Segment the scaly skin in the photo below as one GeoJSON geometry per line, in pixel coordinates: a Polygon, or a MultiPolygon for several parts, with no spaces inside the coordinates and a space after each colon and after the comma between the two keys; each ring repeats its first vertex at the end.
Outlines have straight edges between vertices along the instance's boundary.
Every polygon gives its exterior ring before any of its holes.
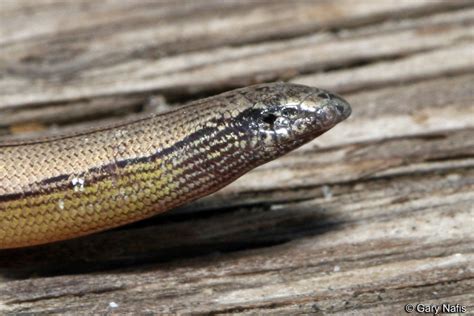
{"type": "Polygon", "coordinates": [[[252,86],[194,102],[173,111],[113,126],[71,134],[20,142],[0,143],[0,249],[29,246],[76,237],[118,226],[155,215],[214,192],[257,166],[274,159],[300,146],[326,131],[350,115],[350,106],[340,97],[319,89],[295,84],[276,83],[252,86]]]}

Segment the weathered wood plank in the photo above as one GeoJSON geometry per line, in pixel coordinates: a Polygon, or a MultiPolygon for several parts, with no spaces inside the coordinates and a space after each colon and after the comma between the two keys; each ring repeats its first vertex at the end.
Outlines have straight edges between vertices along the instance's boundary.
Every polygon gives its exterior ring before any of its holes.
{"type": "MultiPolygon", "coordinates": [[[[379,86],[408,82],[460,72],[465,72],[472,68],[472,59],[469,54],[469,42],[463,43],[466,38],[460,36],[461,42],[452,48],[447,48],[441,52],[435,51],[422,52],[375,64],[370,63],[364,66],[348,67],[344,70],[330,70],[303,76],[298,76],[291,80],[297,82],[311,84],[340,92],[367,87],[375,84],[379,86]],[[384,71],[382,75],[379,71],[382,67],[384,71]]],[[[149,91],[136,94],[122,94],[109,97],[96,97],[86,100],[69,100],[65,103],[60,101],[42,105],[34,104],[23,104],[20,109],[16,106],[3,108],[0,105],[0,126],[5,126],[30,122],[36,122],[50,124],[65,123],[95,117],[100,117],[105,114],[126,113],[143,107],[151,97],[149,91]]],[[[389,34],[395,30],[420,29],[424,32],[436,32],[440,29],[449,29],[453,27],[467,26],[474,23],[474,10],[468,10],[440,13],[436,15],[397,23],[385,23],[381,25],[364,27],[358,30],[351,30],[341,33],[343,38],[357,38],[380,30],[389,34]]],[[[289,41],[284,41],[277,46],[282,47],[289,41]]],[[[265,51],[267,44],[263,44],[261,50],[265,51]]],[[[328,34],[322,35],[322,38],[328,38],[328,34]]],[[[338,38],[330,39],[326,39],[334,42],[338,38]]],[[[265,54],[271,56],[271,51],[265,54]]],[[[307,67],[304,72],[309,72],[307,67]]],[[[377,57],[374,62],[378,61],[377,57]]]]}
{"type": "Polygon", "coordinates": [[[474,10],[473,1],[404,1],[382,0],[375,5],[364,0],[318,1],[211,1],[176,3],[172,1],[18,1],[3,1],[0,16],[0,126],[8,127],[26,122],[67,124],[69,130],[141,114],[158,103],[180,104],[185,101],[249,83],[278,79],[286,79],[339,91],[354,105],[352,117],[315,141],[278,160],[254,170],[220,192],[178,210],[122,228],[74,240],[31,248],[0,251],[0,314],[160,314],[167,313],[236,314],[402,314],[405,303],[459,303],[474,312],[474,110],[473,69],[474,10]]]}
{"type": "Polygon", "coordinates": [[[89,118],[97,120],[101,117],[105,116],[109,119],[116,113],[123,113],[138,112],[143,106],[147,102],[147,98],[142,96],[136,96],[118,97],[110,96],[112,97],[95,98],[87,100],[76,101],[73,106],[69,106],[63,103],[57,104],[50,104],[46,106],[37,106],[23,109],[19,111],[17,108],[12,108],[1,111],[0,122],[0,126],[8,127],[17,124],[22,124],[26,122],[37,122],[47,124],[52,124],[74,122],[81,120],[86,120],[89,118]]]}
{"type": "MultiPolygon", "coordinates": [[[[343,95],[353,104],[353,113],[350,119],[333,131],[329,132],[303,148],[302,150],[343,144],[349,142],[365,141],[375,138],[408,136],[440,130],[457,129],[474,126],[471,116],[474,115],[473,111],[474,95],[471,84],[474,79],[474,75],[469,74],[460,76],[426,80],[419,82],[395,85],[377,90],[343,95]]],[[[99,98],[84,104],[91,107],[98,116],[101,107],[106,107],[105,111],[111,110],[113,105],[117,104],[116,111],[123,108],[122,102],[129,102],[129,106],[137,106],[143,99],[139,97],[124,99],[118,97],[117,101],[109,103],[109,99],[104,100],[99,98]]],[[[97,119],[91,122],[69,124],[63,131],[81,129],[100,124],[112,124],[123,118],[108,118],[102,120],[97,119]]],[[[12,110],[0,117],[0,124],[8,125],[9,120],[20,119],[16,123],[21,122],[22,113],[28,116],[28,111],[16,111],[12,110]]],[[[49,119],[51,123],[58,117],[45,113],[44,119],[49,119]]],[[[44,130],[42,134],[55,134],[57,130],[44,130]]],[[[65,118],[69,118],[66,112],[59,111],[65,118]]],[[[78,103],[79,110],[84,108],[78,103]]],[[[74,105],[70,111],[75,112],[74,105]]],[[[315,84],[310,81],[306,84],[315,84]]],[[[131,118],[137,116],[132,114],[131,118]]],[[[41,111],[32,109],[31,111],[41,111]]]]}
{"type": "MultiPolygon", "coordinates": [[[[323,138],[286,157],[257,169],[215,195],[200,201],[187,208],[194,211],[198,209],[216,209],[225,207],[266,202],[278,202],[305,199],[328,194],[329,185],[355,181],[361,177],[375,179],[389,174],[403,176],[415,171],[425,174],[433,172],[445,172],[451,168],[472,168],[473,133],[469,130],[453,132],[449,128],[473,127],[468,113],[472,113],[472,105],[474,101],[471,85],[473,78],[471,74],[459,77],[433,80],[395,88],[389,88],[349,96],[354,105],[354,113],[353,118],[335,131],[327,135],[327,141],[323,138]],[[373,121],[379,119],[383,122],[394,120],[402,114],[416,117],[422,115],[425,120],[407,119],[409,121],[422,123],[419,128],[399,124],[393,139],[377,139],[378,132],[369,128],[361,129],[360,126],[380,126],[373,121]],[[463,117],[468,118],[459,124],[458,117],[446,114],[449,107],[451,113],[459,113],[459,118],[463,117]],[[357,140],[372,140],[367,143],[342,145],[357,140]],[[468,158],[452,161],[448,160],[454,155],[468,158]],[[424,130],[432,133],[425,136],[419,134],[424,130]],[[425,124],[431,120],[439,123],[430,125],[425,124]],[[262,177],[269,181],[261,182],[262,177]],[[427,116],[420,113],[432,113],[427,116]],[[444,121],[438,121],[444,117],[444,121]]],[[[105,246],[99,248],[106,258],[115,261],[106,249],[112,247],[113,240],[117,240],[122,233],[129,237],[129,232],[118,232],[106,237],[105,246]]],[[[143,231],[134,231],[132,239],[147,240],[148,230],[143,231]]],[[[87,240],[72,248],[79,249],[89,249],[87,240]]],[[[128,257],[136,259],[144,255],[130,252],[128,257]]],[[[385,128],[383,137],[390,137],[390,129],[385,128]]],[[[164,239],[163,235],[154,233],[159,241],[164,239]]],[[[3,257],[2,265],[12,266],[3,257]]],[[[159,249],[153,248],[150,253],[159,254],[159,249]]],[[[248,239],[237,243],[250,244],[248,239]]],[[[79,254],[84,257],[95,256],[88,254],[79,254]]],[[[51,265],[47,260],[44,269],[51,265]]],[[[14,265],[27,267],[26,263],[14,265]]],[[[41,262],[38,258],[32,261],[36,263],[41,262]]],[[[169,231],[173,231],[177,228],[173,226],[169,231]]],[[[102,244],[93,240],[93,244],[102,244]]],[[[38,257],[43,257],[43,251],[38,257]]],[[[187,229],[178,229],[183,232],[187,229]]],[[[156,241],[149,244],[155,245],[156,241]]]]}
{"type": "Polygon", "coordinates": [[[397,84],[450,75],[455,74],[470,73],[474,72],[473,51],[474,53],[474,42],[456,45],[447,48],[417,54],[397,60],[383,62],[371,63],[370,65],[357,68],[347,69],[298,77],[292,80],[292,82],[316,86],[344,93],[351,92],[368,88],[373,89],[380,86],[384,87],[393,84],[397,84]]]}
{"type": "Polygon", "coordinates": [[[331,131],[303,148],[314,148],[314,145],[321,147],[375,139],[383,139],[389,137],[401,137],[446,130],[474,127],[473,117],[474,92],[472,86],[474,75],[469,74],[461,76],[441,78],[432,80],[425,80],[419,83],[394,85],[381,89],[344,95],[353,104],[353,113],[350,119],[337,128],[336,132],[331,131]]]}
{"type": "MultiPolygon", "coordinates": [[[[474,272],[472,268],[473,236],[469,223],[472,219],[473,183],[473,168],[469,170],[454,170],[435,176],[388,178],[354,184],[344,190],[335,190],[331,198],[317,198],[298,203],[286,204],[264,211],[246,210],[199,220],[181,230],[162,227],[150,231],[144,236],[129,238],[135,247],[150,245],[154,234],[162,235],[155,242],[165,244],[177,239],[171,235],[189,238],[189,249],[203,243],[202,238],[197,245],[192,239],[206,234],[209,242],[215,241],[214,251],[224,251],[224,254],[151,266],[145,270],[132,268],[121,272],[74,276],[70,275],[9,282],[0,285],[0,296],[11,311],[36,312],[88,312],[99,308],[97,312],[105,312],[110,301],[118,304],[117,313],[145,311],[164,312],[209,312],[258,311],[262,309],[285,308],[295,311],[310,312],[312,308],[328,311],[346,311],[383,305],[398,305],[402,302],[412,302],[414,293],[418,299],[444,300],[449,297],[455,303],[465,304],[470,301],[454,300],[453,296],[472,293],[474,272]],[[225,243],[218,246],[224,230],[228,236],[235,235],[250,239],[262,231],[260,238],[298,234],[307,237],[279,246],[225,255],[225,243]],[[232,217],[233,221],[225,221],[224,228],[219,218],[232,217]],[[454,177],[462,177],[464,181],[456,181],[454,177]]],[[[72,265],[63,263],[64,254],[57,253],[56,269],[72,265]]],[[[108,249],[116,248],[113,244],[123,244],[124,239],[110,238],[108,249]]],[[[100,254],[100,250],[94,255],[82,260],[95,261],[100,254]]],[[[52,248],[43,250],[44,255],[55,256],[52,248]]],[[[126,248],[116,255],[116,260],[128,253],[126,248]]],[[[44,271],[39,263],[38,272],[44,271]]]]}
{"type": "MultiPolygon", "coordinates": [[[[97,49],[91,44],[85,48],[67,48],[68,41],[57,39],[61,55],[69,51],[71,56],[55,58],[54,45],[28,39],[27,45],[39,45],[39,48],[10,45],[2,48],[2,55],[10,58],[2,57],[0,88],[3,92],[0,98],[0,108],[30,104],[37,104],[116,94],[138,93],[148,91],[165,91],[176,94],[177,88],[181,94],[212,89],[221,89],[226,86],[236,86],[262,80],[276,79],[308,70],[314,71],[330,67],[341,66],[364,60],[404,55],[440,47],[448,47],[462,39],[472,37],[472,28],[454,25],[448,28],[442,28],[437,32],[423,32],[423,27],[355,38],[339,38],[329,33],[305,36],[276,42],[232,47],[219,47],[198,51],[189,51],[183,48],[176,55],[158,54],[162,48],[153,48],[154,54],[140,54],[134,51],[135,46],[145,49],[136,42],[137,36],[132,36],[134,46],[130,48],[129,42],[123,39],[118,43],[101,41],[97,49]],[[20,57],[33,52],[40,52],[40,57],[20,57]],[[119,43],[126,46],[118,49],[119,43]],[[54,58],[49,63],[47,58],[54,58]],[[27,60],[33,60],[30,65],[27,60]]],[[[399,12],[408,11],[412,6],[427,9],[433,6],[464,6],[473,2],[458,1],[448,2],[422,1],[418,2],[404,1],[405,6],[388,0],[385,7],[399,12]]],[[[296,6],[290,1],[291,9],[277,8],[276,12],[291,12],[297,16],[309,17],[308,12],[326,12],[329,2],[299,2],[296,6]]],[[[346,12],[350,18],[369,9],[368,13],[378,17],[381,6],[367,5],[365,1],[357,1],[350,6],[343,1],[334,3],[336,12],[346,12]]],[[[99,37],[100,30],[93,28],[84,40],[99,37]]],[[[241,35],[237,30],[220,34],[226,39],[231,34],[241,35]]],[[[271,18],[272,30],[277,30],[278,20],[271,18]]],[[[146,25],[147,30],[164,31],[160,28],[146,25]]],[[[195,34],[191,33],[199,42],[209,42],[195,34]]],[[[269,7],[265,14],[277,18],[269,7]]],[[[75,38],[69,45],[80,46],[75,38]]],[[[236,10],[249,17],[248,11],[236,10]]],[[[176,38],[178,34],[172,33],[172,39],[176,38]]],[[[310,21],[319,21],[317,16],[310,21]]],[[[206,25],[214,25],[209,20],[206,25]]],[[[284,17],[292,21],[293,17],[284,17]]],[[[193,25],[191,29],[200,29],[193,25]]]]}
{"type": "MultiPolygon", "coordinates": [[[[323,27],[365,23],[383,18],[394,11],[399,14],[415,13],[419,11],[423,14],[427,12],[467,6],[469,1],[455,1],[447,3],[422,0],[415,3],[407,0],[397,2],[383,0],[376,6],[364,1],[341,1],[334,3],[330,1],[234,1],[218,1],[214,0],[197,3],[187,2],[158,1],[137,3],[132,1],[111,1],[100,3],[83,0],[72,3],[51,2],[39,4],[35,1],[5,1],[2,5],[2,43],[14,43],[32,39],[58,36],[64,38],[68,33],[81,31],[83,36],[80,40],[94,43],[104,38],[97,38],[111,33],[117,38],[124,38],[126,43],[134,34],[141,34],[145,29],[145,33],[137,39],[141,41],[151,40],[159,44],[167,44],[164,50],[170,49],[171,44],[178,42],[174,36],[180,35],[180,51],[185,50],[187,46],[194,49],[203,45],[208,47],[215,43],[220,46],[234,42],[241,43],[256,39],[265,40],[274,36],[279,37],[314,31],[323,27]],[[118,22],[124,27],[112,33],[109,26],[116,26],[118,22]],[[35,23],[39,27],[31,28],[26,23],[35,23]],[[159,32],[152,30],[160,27],[159,32]],[[202,16],[206,22],[202,25],[202,16]]],[[[111,48],[103,47],[106,51],[111,48]]]]}
{"type": "MultiPolygon", "coordinates": [[[[54,1],[48,2],[6,0],[2,2],[0,37],[0,44],[4,47],[13,46],[16,52],[24,52],[18,56],[10,56],[19,60],[31,54],[28,49],[57,38],[63,41],[62,45],[72,45],[74,40],[84,44],[89,48],[97,47],[110,53],[115,46],[100,44],[104,39],[118,45],[117,50],[130,51],[128,44],[132,39],[143,47],[156,47],[163,51],[185,51],[202,47],[222,46],[227,44],[244,43],[305,34],[329,27],[356,26],[383,20],[388,17],[397,17],[424,15],[435,12],[462,8],[472,5],[468,0],[437,1],[425,0],[412,1],[408,0],[399,1],[381,0],[376,5],[362,0],[344,0],[335,2],[326,0],[308,1],[239,1],[233,0],[223,1],[211,0],[195,3],[191,2],[155,1],[142,2],[113,0],[106,3],[84,0],[69,2],[54,1]],[[70,35],[83,35],[78,38],[71,39],[70,35]]],[[[40,57],[45,52],[38,52],[40,57]]]]}

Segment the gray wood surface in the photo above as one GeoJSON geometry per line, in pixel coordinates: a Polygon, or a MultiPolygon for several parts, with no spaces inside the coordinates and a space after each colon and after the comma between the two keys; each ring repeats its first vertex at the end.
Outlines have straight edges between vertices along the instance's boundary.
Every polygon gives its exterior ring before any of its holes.
{"type": "Polygon", "coordinates": [[[404,314],[405,304],[461,304],[474,314],[474,2],[461,0],[441,1],[425,0],[253,1],[60,1],[0,1],[0,137],[5,138],[54,133],[63,129],[76,129],[177,106],[188,101],[252,83],[282,80],[317,86],[341,93],[354,106],[351,118],[318,139],[288,155],[252,171],[219,192],[180,209],[129,226],[73,240],[37,247],[0,251],[0,314],[20,315],[65,314],[73,315],[178,314],[404,314]]]}

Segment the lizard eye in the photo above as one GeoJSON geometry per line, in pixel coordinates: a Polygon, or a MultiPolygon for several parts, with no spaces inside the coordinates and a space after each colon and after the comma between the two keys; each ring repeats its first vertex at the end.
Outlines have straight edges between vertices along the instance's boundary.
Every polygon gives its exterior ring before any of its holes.
{"type": "Polygon", "coordinates": [[[265,113],[267,114],[263,114],[262,121],[267,124],[271,126],[269,127],[273,127],[273,125],[275,122],[277,118],[277,116],[273,114],[269,113],[265,113]]]}
{"type": "Polygon", "coordinates": [[[283,109],[281,113],[283,114],[281,115],[288,116],[291,114],[289,110],[287,109],[283,109]]]}

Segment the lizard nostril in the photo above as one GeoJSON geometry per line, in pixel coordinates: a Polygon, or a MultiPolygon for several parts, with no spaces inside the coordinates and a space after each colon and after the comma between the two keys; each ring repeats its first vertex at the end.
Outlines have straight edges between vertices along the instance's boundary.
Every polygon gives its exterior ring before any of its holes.
{"type": "Polygon", "coordinates": [[[330,94],[329,94],[326,92],[322,92],[318,94],[318,98],[319,97],[323,99],[327,99],[330,100],[331,98],[330,94]]]}
{"type": "Polygon", "coordinates": [[[342,114],[343,114],[345,109],[343,105],[336,105],[336,109],[342,114]]]}

